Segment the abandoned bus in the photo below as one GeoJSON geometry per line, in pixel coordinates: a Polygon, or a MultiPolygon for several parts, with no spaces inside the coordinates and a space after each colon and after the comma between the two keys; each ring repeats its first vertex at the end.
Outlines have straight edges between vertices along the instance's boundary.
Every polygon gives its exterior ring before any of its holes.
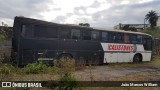
{"type": "Polygon", "coordinates": [[[149,35],[144,33],[127,31],[119,30],[103,30],[86,27],[78,26],[76,25],[60,24],[48,22],[34,19],[22,17],[15,17],[13,29],[12,46],[12,61],[17,64],[20,65],[26,65],[40,60],[43,61],[47,63],[52,63],[55,58],[59,58],[63,56],[74,58],[75,60],[79,60],[83,59],[87,63],[98,61],[99,64],[108,63],[129,62],[135,62],[150,61],[151,59],[152,39],[151,35],[149,35]]]}

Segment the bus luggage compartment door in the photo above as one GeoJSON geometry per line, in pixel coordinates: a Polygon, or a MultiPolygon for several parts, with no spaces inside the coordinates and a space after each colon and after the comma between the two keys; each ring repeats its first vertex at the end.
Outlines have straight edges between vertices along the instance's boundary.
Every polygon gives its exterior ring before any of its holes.
{"type": "Polygon", "coordinates": [[[117,62],[117,59],[118,53],[109,52],[105,52],[104,57],[104,63],[113,63],[117,62]]]}

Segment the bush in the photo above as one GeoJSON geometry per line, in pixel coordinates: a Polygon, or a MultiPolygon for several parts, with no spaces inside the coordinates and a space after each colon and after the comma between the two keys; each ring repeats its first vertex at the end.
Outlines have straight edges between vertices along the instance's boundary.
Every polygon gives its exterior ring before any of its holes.
{"type": "Polygon", "coordinates": [[[147,28],[141,32],[149,34],[153,36],[153,38],[160,38],[159,32],[160,34],[160,28],[156,27],[155,28],[151,29],[153,28],[147,28]]]}
{"type": "Polygon", "coordinates": [[[0,80],[3,81],[7,80],[11,80],[13,75],[16,73],[16,68],[14,67],[10,64],[5,64],[1,63],[0,66],[0,80]]]}
{"type": "Polygon", "coordinates": [[[35,62],[37,63],[28,64],[24,69],[25,73],[30,74],[37,74],[46,72],[47,66],[41,62],[35,62]]]}
{"type": "Polygon", "coordinates": [[[1,34],[0,35],[0,41],[5,40],[5,36],[1,34]]]}
{"type": "Polygon", "coordinates": [[[60,83],[58,87],[60,89],[70,89],[68,88],[72,89],[74,85],[75,86],[76,85],[75,80],[76,82],[76,78],[74,74],[73,73],[75,70],[75,60],[67,57],[63,57],[59,60],[54,60],[54,67],[55,67],[59,68],[57,69],[58,71],[59,79],[60,83]]]}
{"type": "Polygon", "coordinates": [[[5,75],[13,73],[15,70],[15,68],[10,64],[1,64],[0,68],[0,72],[1,74],[5,74],[5,75]]]}

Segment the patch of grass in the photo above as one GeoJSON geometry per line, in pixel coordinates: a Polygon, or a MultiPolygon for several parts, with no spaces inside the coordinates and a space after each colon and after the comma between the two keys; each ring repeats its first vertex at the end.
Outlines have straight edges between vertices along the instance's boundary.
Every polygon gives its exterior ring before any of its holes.
{"type": "Polygon", "coordinates": [[[5,40],[5,36],[2,34],[0,34],[0,41],[5,40]]]}
{"type": "Polygon", "coordinates": [[[13,73],[15,70],[15,68],[10,64],[2,64],[0,67],[0,72],[1,74],[5,74],[5,75],[13,73]]]}
{"type": "Polygon", "coordinates": [[[5,64],[1,63],[0,66],[0,80],[2,81],[6,80],[10,80],[12,77],[13,75],[14,77],[17,72],[18,74],[17,68],[12,66],[11,64],[5,64]]]}
{"type": "Polygon", "coordinates": [[[63,57],[59,60],[55,60],[54,63],[55,66],[53,67],[58,68],[58,71],[59,81],[63,83],[60,83],[60,84],[57,88],[66,90],[67,88],[67,90],[70,89],[72,90],[74,85],[75,85],[75,82],[73,81],[77,81],[77,80],[74,74],[73,73],[75,70],[75,60],[67,57],[63,57]]]}
{"type": "Polygon", "coordinates": [[[150,62],[146,62],[149,64],[156,65],[160,65],[160,56],[158,55],[154,55],[152,60],[150,62]]]}
{"type": "Polygon", "coordinates": [[[47,70],[47,66],[41,62],[37,62],[35,63],[29,64],[25,67],[23,68],[25,73],[28,74],[34,74],[45,73],[47,70]]]}
{"type": "Polygon", "coordinates": [[[92,65],[87,66],[86,67],[89,71],[89,75],[90,81],[94,81],[94,76],[92,72],[92,67],[93,69],[92,65]]]}

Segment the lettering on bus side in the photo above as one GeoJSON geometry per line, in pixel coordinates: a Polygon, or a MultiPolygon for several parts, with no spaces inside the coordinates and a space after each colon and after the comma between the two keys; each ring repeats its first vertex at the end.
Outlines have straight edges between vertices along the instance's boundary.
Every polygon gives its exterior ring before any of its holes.
{"type": "Polygon", "coordinates": [[[132,45],[127,45],[113,44],[108,44],[108,50],[112,51],[116,50],[114,51],[134,51],[134,46],[132,45]]]}

